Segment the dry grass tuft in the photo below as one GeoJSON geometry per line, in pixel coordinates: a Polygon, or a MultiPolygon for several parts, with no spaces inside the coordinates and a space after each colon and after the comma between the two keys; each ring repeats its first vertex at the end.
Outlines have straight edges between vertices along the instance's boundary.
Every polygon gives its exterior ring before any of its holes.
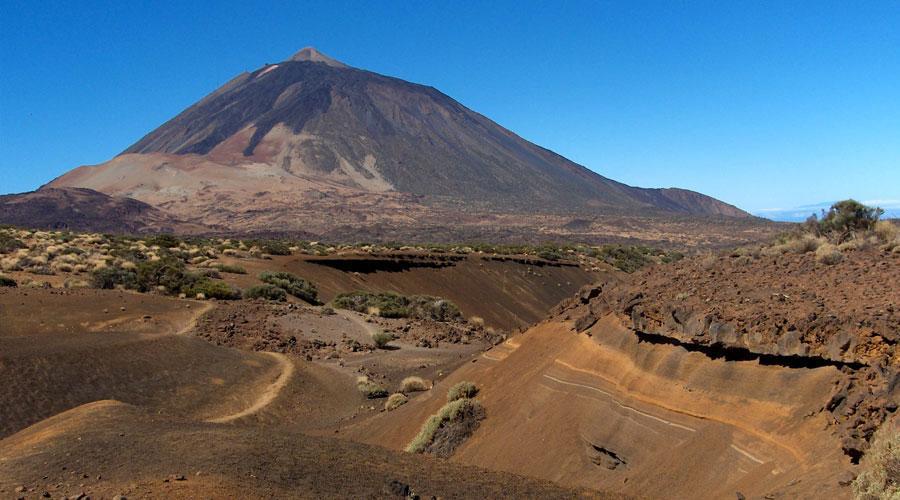
{"type": "Polygon", "coordinates": [[[815,257],[817,262],[827,265],[833,265],[843,261],[843,256],[840,250],[836,246],[828,243],[822,245],[816,250],[815,257]]]}
{"type": "Polygon", "coordinates": [[[862,471],[852,483],[854,494],[857,499],[866,500],[893,499],[900,498],[900,432],[890,424],[885,423],[875,434],[871,446],[862,461],[862,471]]]}
{"type": "Polygon", "coordinates": [[[407,403],[409,399],[405,394],[399,393],[394,393],[389,396],[385,404],[385,411],[391,411],[407,403]]]}
{"type": "Polygon", "coordinates": [[[411,376],[403,379],[400,386],[400,392],[405,393],[421,391],[426,391],[432,388],[430,384],[420,377],[415,376],[411,376]]]}

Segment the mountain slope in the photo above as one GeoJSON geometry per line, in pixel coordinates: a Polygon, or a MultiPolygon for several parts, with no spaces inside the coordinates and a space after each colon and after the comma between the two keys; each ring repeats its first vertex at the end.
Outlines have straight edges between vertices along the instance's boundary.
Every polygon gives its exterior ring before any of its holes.
{"type": "MultiPolygon", "coordinates": [[[[660,221],[675,218],[716,218],[722,233],[740,217],[751,226],[759,224],[742,210],[700,193],[679,189],[642,189],[616,182],[522,138],[435,89],[350,67],[308,47],[285,61],[239,75],[147,135],[105,164],[77,168],[51,182],[49,187],[82,187],[146,202],[178,218],[239,232],[312,233],[321,237],[381,239],[408,238],[529,240],[566,238],[557,229],[574,219],[594,221],[590,234],[577,236],[581,241],[608,240],[612,226],[625,229],[622,238],[641,239],[643,223],[622,223],[621,217],[660,221]]],[[[657,241],[672,242],[680,237],[653,229],[657,241]]]]}
{"type": "Polygon", "coordinates": [[[683,192],[677,202],[666,196],[617,183],[523,139],[433,88],[348,67],[308,47],[287,61],[263,67],[237,77],[123,151],[127,154],[203,155],[225,164],[254,162],[277,166],[290,174],[322,177],[352,188],[378,192],[396,191],[503,207],[540,205],[547,210],[623,211],[657,209],[674,212],[744,216],[742,211],[697,193],[683,192]]]}
{"type": "Polygon", "coordinates": [[[134,233],[143,232],[196,232],[198,228],[173,219],[161,211],[145,203],[133,199],[109,196],[93,190],[81,188],[45,188],[32,192],[0,196],[0,222],[23,227],[62,230],[89,230],[93,231],[134,233]]]}

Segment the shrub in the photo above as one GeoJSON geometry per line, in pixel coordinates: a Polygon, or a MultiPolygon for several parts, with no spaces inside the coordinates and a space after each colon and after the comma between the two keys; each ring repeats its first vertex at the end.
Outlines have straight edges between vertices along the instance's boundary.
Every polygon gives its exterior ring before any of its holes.
{"type": "Polygon", "coordinates": [[[865,500],[892,499],[900,497],[900,433],[887,422],[875,433],[871,446],[862,460],[862,471],[852,483],[852,487],[856,498],[865,500]]]}
{"type": "Polygon", "coordinates": [[[201,277],[208,278],[217,279],[221,279],[221,274],[218,270],[214,269],[202,269],[197,271],[197,275],[201,277]]]}
{"type": "Polygon", "coordinates": [[[820,234],[829,235],[838,242],[843,242],[857,232],[867,232],[873,229],[879,218],[885,212],[881,209],[876,207],[869,207],[852,199],[848,199],[834,203],[827,212],[823,212],[822,219],[817,222],[815,216],[808,219],[806,225],[813,228],[820,234]]]}
{"type": "MultiPolygon", "coordinates": [[[[484,411],[480,404],[474,400],[465,398],[448,402],[434,415],[428,418],[419,432],[406,448],[406,452],[417,453],[424,453],[434,441],[436,435],[442,428],[466,418],[475,419],[475,425],[470,427],[469,432],[477,425],[477,421],[484,418],[484,411]]],[[[454,448],[460,443],[452,443],[450,448],[454,448]]],[[[468,436],[458,436],[463,438],[468,436]]]]}
{"type": "Polygon", "coordinates": [[[420,377],[415,376],[411,376],[403,379],[400,386],[400,392],[405,393],[421,391],[426,391],[430,389],[430,384],[420,377]]]}
{"type": "Polygon", "coordinates": [[[547,248],[538,251],[537,256],[545,260],[552,261],[557,261],[563,258],[563,256],[558,249],[547,248]]]}
{"type": "Polygon", "coordinates": [[[17,287],[17,282],[13,279],[9,277],[1,275],[0,276],[0,287],[17,287]]]}
{"type": "Polygon", "coordinates": [[[240,299],[242,295],[241,290],[234,287],[224,282],[204,278],[181,290],[188,296],[193,297],[201,294],[207,298],[213,298],[223,300],[233,300],[240,299]]]}
{"type": "Polygon", "coordinates": [[[234,274],[247,274],[246,269],[240,266],[236,265],[223,264],[219,263],[213,265],[214,268],[223,273],[234,274]]]}
{"type": "Polygon", "coordinates": [[[387,397],[389,393],[386,389],[365,376],[362,376],[357,379],[357,389],[369,399],[377,399],[387,397]]]}
{"type": "Polygon", "coordinates": [[[134,271],[123,269],[119,267],[105,267],[94,270],[91,275],[91,283],[93,287],[103,289],[113,289],[119,286],[130,289],[137,288],[137,275],[134,271]]]}
{"type": "Polygon", "coordinates": [[[407,403],[408,401],[408,397],[401,393],[390,394],[385,404],[385,410],[391,411],[407,403]]]}
{"type": "Polygon", "coordinates": [[[817,262],[828,265],[833,265],[839,263],[843,258],[843,256],[839,249],[834,245],[827,243],[820,246],[816,251],[815,257],[817,262]]]}
{"type": "Polygon", "coordinates": [[[284,242],[278,241],[269,241],[260,244],[259,247],[262,252],[271,255],[291,255],[291,251],[289,245],[284,242]]]}
{"type": "Polygon", "coordinates": [[[475,397],[479,391],[476,385],[470,382],[463,381],[456,384],[448,391],[448,401],[453,401],[462,399],[475,397]]]}
{"type": "Polygon", "coordinates": [[[26,248],[25,244],[19,240],[7,234],[0,233],[0,254],[10,253],[18,249],[22,248],[26,248]]]}
{"type": "Polygon", "coordinates": [[[381,349],[385,349],[387,347],[388,343],[394,340],[394,336],[391,334],[383,331],[379,331],[372,335],[373,340],[377,348],[381,349]]]}
{"type": "Polygon", "coordinates": [[[177,237],[171,234],[159,234],[161,235],[152,236],[144,240],[147,246],[156,246],[165,249],[177,247],[181,244],[181,240],[177,237]]]}
{"type": "Polygon", "coordinates": [[[823,242],[818,238],[812,235],[804,235],[787,243],[788,250],[794,253],[801,254],[815,251],[823,242]]]}
{"type": "Polygon", "coordinates": [[[900,233],[900,231],[896,225],[890,221],[886,220],[882,220],[877,222],[874,226],[874,231],[879,240],[885,243],[890,243],[895,241],[900,233]]]}
{"type": "Polygon", "coordinates": [[[157,290],[161,285],[171,293],[183,292],[188,293],[188,289],[204,277],[187,272],[183,262],[171,255],[164,255],[158,260],[153,260],[137,263],[137,289],[142,292],[157,290]]]}
{"type": "Polygon", "coordinates": [[[318,304],[318,291],[316,285],[311,282],[287,272],[275,272],[265,271],[259,275],[259,279],[265,283],[271,284],[280,287],[290,294],[312,304],[318,304]]]}
{"type": "Polygon", "coordinates": [[[335,307],[352,310],[362,313],[376,314],[382,317],[391,318],[405,318],[430,319],[436,321],[451,321],[461,319],[462,316],[457,306],[451,301],[436,297],[422,295],[404,296],[390,292],[376,293],[361,291],[339,294],[332,302],[335,307]]]}
{"type": "Polygon", "coordinates": [[[244,297],[247,298],[254,299],[258,298],[275,301],[285,301],[287,296],[286,292],[282,288],[269,284],[255,286],[250,288],[244,292],[244,297]]]}
{"type": "Polygon", "coordinates": [[[652,263],[653,259],[649,256],[655,251],[646,247],[611,245],[605,245],[591,250],[590,255],[601,260],[614,267],[627,273],[632,273],[645,266],[652,263]]]}

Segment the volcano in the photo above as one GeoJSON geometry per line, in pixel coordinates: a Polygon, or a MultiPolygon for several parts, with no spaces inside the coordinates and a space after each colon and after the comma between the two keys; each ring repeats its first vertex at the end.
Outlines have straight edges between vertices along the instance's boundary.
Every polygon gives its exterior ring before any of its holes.
{"type": "Polygon", "coordinates": [[[749,215],[740,209],[700,193],[679,189],[648,189],[629,186],[604,177],[553,152],[529,142],[433,88],[348,66],[312,48],[304,48],[288,60],[242,73],[133,144],[107,163],[77,168],[51,182],[48,187],[83,187],[110,195],[138,199],[183,220],[247,232],[308,232],[325,236],[353,238],[431,234],[435,239],[466,238],[465,227],[489,228],[497,234],[500,219],[524,217],[519,223],[501,222],[513,234],[534,233],[537,229],[528,223],[544,217],[573,217],[590,222],[604,216],[665,218],[691,216],[747,219],[749,215]]]}

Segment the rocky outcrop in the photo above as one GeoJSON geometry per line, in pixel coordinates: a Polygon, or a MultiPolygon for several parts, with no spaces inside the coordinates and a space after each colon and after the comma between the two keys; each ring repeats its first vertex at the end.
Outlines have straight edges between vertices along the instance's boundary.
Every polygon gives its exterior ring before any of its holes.
{"type": "Polygon", "coordinates": [[[831,395],[823,395],[822,408],[841,437],[845,453],[858,461],[873,433],[898,407],[900,356],[896,347],[900,329],[900,303],[900,258],[874,249],[852,252],[838,266],[817,265],[812,255],[788,255],[747,258],[727,255],[692,259],[666,266],[657,266],[635,274],[628,282],[592,285],[585,287],[555,311],[560,317],[574,321],[574,330],[599,336],[591,328],[603,315],[614,314],[644,341],[669,343],[725,360],[752,360],[798,370],[833,365],[845,375],[831,395]]]}

